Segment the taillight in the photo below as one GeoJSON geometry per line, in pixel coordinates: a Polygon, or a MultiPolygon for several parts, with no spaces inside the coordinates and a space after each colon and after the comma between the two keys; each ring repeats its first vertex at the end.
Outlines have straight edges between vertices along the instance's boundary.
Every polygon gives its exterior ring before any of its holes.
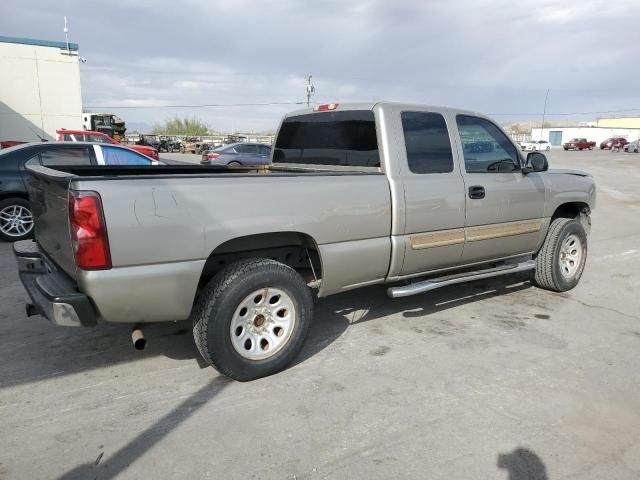
{"type": "Polygon", "coordinates": [[[211,154],[207,154],[206,157],[208,159],[215,159],[221,156],[219,155],[221,154],[213,153],[211,154]]]}
{"type": "Polygon", "coordinates": [[[76,265],[80,268],[86,270],[106,270],[112,267],[107,231],[100,197],[97,192],[87,191],[70,191],[69,200],[69,217],[72,243],[76,265]]]}
{"type": "Polygon", "coordinates": [[[333,103],[331,104],[324,104],[315,106],[313,110],[317,112],[323,111],[327,111],[336,110],[338,106],[338,104],[333,103]]]}

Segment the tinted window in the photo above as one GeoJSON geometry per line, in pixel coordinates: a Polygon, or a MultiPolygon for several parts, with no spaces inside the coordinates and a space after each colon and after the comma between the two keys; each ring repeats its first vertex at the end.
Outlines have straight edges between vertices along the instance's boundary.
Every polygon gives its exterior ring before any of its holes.
{"type": "Polygon", "coordinates": [[[63,140],[66,141],[73,141],[80,142],[84,141],[84,135],[79,133],[69,134],[71,133],[67,133],[63,135],[63,140]]]}
{"type": "Polygon", "coordinates": [[[126,148],[108,147],[102,147],[102,149],[105,165],[153,165],[152,160],[144,156],[126,148]]]}
{"type": "Polygon", "coordinates": [[[301,115],[286,118],[282,124],[276,141],[274,155],[274,163],[286,163],[380,167],[380,162],[378,148],[374,115],[372,111],[347,111],[343,112],[335,111],[301,115]]]}
{"type": "Polygon", "coordinates": [[[271,148],[265,145],[258,145],[258,150],[260,155],[270,155],[271,153],[271,148]]]}
{"type": "Polygon", "coordinates": [[[515,148],[504,134],[492,123],[485,119],[464,115],[458,115],[456,119],[463,149],[466,171],[480,173],[493,172],[512,172],[520,169],[520,161],[519,156],[515,148]]]}
{"type": "Polygon", "coordinates": [[[444,173],[453,171],[453,158],[450,140],[445,120],[441,114],[428,112],[402,112],[401,117],[404,134],[408,165],[411,172],[420,174],[433,173],[444,173]]]}
{"type": "Polygon", "coordinates": [[[25,162],[25,165],[39,165],[41,164],[40,159],[40,154],[36,154],[30,158],[25,162]]]}
{"type": "Polygon", "coordinates": [[[105,144],[111,144],[112,142],[107,138],[99,135],[93,134],[87,134],[86,137],[86,141],[91,142],[93,142],[105,144]]]}
{"type": "Polygon", "coordinates": [[[90,153],[86,147],[81,147],[79,148],[67,148],[43,149],[40,154],[42,165],[48,166],[79,165],[91,165],[90,153]]]}
{"type": "Polygon", "coordinates": [[[236,152],[246,154],[257,154],[257,145],[253,144],[254,145],[240,145],[235,148],[236,152]]]}

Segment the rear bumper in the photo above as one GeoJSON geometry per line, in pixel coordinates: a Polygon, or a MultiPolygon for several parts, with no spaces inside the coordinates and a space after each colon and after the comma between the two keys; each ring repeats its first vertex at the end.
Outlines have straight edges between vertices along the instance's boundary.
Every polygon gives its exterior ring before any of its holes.
{"type": "Polygon", "coordinates": [[[55,324],[62,326],[93,326],[97,324],[96,314],[89,297],[79,292],[75,283],[68,275],[58,270],[46,258],[39,249],[34,241],[26,240],[25,241],[15,242],[13,247],[18,267],[20,279],[30,298],[32,303],[27,305],[27,315],[39,314],[55,324]]]}

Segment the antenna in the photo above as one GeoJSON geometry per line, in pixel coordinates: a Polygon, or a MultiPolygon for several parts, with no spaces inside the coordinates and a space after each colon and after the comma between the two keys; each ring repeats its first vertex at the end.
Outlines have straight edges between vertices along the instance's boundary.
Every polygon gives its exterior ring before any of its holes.
{"type": "Polygon", "coordinates": [[[312,75],[308,74],[304,76],[307,82],[306,88],[307,96],[307,107],[311,106],[310,105],[310,98],[314,93],[315,95],[315,86],[311,83],[312,75]]]}
{"type": "Polygon", "coordinates": [[[64,28],[63,30],[65,34],[66,44],[68,53],[70,54],[70,47],[68,33],[69,31],[67,23],[67,17],[65,14],[64,19],[64,28]]]}

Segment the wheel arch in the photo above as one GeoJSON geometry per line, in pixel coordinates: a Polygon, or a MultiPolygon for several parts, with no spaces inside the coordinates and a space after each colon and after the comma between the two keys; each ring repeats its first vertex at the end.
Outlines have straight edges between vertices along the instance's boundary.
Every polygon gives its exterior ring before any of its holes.
{"type": "Polygon", "coordinates": [[[585,202],[579,201],[572,201],[563,203],[557,206],[551,217],[551,222],[556,218],[571,218],[580,221],[586,233],[590,233],[591,223],[590,216],[591,210],[590,206],[585,202]]]}
{"type": "Polygon", "coordinates": [[[11,198],[18,198],[26,200],[30,200],[27,192],[23,192],[15,191],[13,192],[0,192],[0,201],[2,201],[11,198]]]}
{"type": "Polygon", "coordinates": [[[323,270],[320,250],[314,238],[305,233],[292,231],[253,234],[237,237],[228,240],[219,245],[211,252],[206,261],[202,271],[199,283],[199,289],[220,270],[231,263],[244,258],[254,257],[269,258],[289,266],[300,273],[309,283],[321,279],[323,270]]]}

